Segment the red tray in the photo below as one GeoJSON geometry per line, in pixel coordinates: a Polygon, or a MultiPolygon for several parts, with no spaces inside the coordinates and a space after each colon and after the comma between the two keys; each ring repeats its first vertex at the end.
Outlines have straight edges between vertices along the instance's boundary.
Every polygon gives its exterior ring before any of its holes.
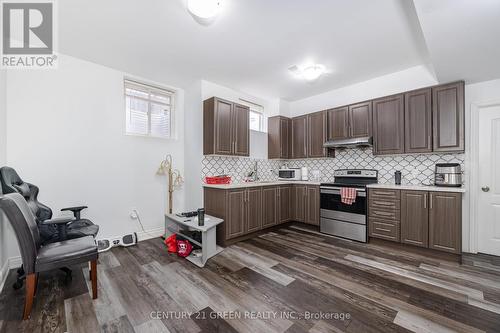
{"type": "Polygon", "coordinates": [[[231,177],[229,176],[217,176],[213,177],[205,177],[205,183],[208,184],[230,184],[231,182],[231,177]]]}

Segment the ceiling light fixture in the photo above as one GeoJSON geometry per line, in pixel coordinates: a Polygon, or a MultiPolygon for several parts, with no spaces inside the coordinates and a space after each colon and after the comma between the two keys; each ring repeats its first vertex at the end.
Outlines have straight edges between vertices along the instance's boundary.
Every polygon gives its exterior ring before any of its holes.
{"type": "Polygon", "coordinates": [[[324,65],[320,64],[311,64],[313,65],[308,65],[300,67],[296,66],[295,64],[287,69],[297,77],[309,81],[313,81],[317,79],[326,72],[326,68],[324,65]]]}
{"type": "Polygon", "coordinates": [[[323,74],[325,73],[325,66],[320,64],[315,64],[302,69],[302,75],[305,80],[309,81],[313,81],[317,79],[323,74]]]}
{"type": "Polygon", "coordinates": [[[221,0],[187,0],[187,8],[191,15],[201,23],[209,23],[215,19],[218,14],[220,10],[221,4],[221,0]]]}

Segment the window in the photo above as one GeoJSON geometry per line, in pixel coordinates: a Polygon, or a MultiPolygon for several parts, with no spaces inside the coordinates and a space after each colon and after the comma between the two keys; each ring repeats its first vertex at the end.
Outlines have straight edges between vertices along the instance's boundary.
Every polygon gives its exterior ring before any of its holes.
{"type": "Polygon", "coordinates": [[[256,131],[264,131],[263,128],[263,118],[264,118],[262,113],[251,110],[250,111],[250,129],[256,131]]]}
{"type": "Polygon", "coordinates": [[[125,80],[126,127],[126,134],[166,138],[173,138],[173,124],[174,102],[175,92],[141,83],[129,80],[125,80]]]}
{"type": "Polygon", "coordinates": [[[250,109],[249,115],[250,125],[250,129],[256,131],[265,132],[264,121],[265,123],[264,110],[263,106],[254,103],[241,99],[240,98],[240,103],[249,107],[250,109]]]}

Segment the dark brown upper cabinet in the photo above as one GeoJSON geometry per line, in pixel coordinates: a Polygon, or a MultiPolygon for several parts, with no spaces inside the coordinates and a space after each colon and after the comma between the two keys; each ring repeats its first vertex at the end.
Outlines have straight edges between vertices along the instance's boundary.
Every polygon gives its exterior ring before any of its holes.
{"type": "Polygon", "coordinates": [[[348,133],[351,138],[371,136],[372,134],[372,101],[367,101],[369,102],[365,102],[352,105],[349,106],[349,128],[348,133]]]}
{"type": "Polygon", "coordinates": [[[429,192],[429,248],[458,254],[461,253],[462,211],[462,197],[461,193],[438,192],[429,192]]]}
{"type": "Polygon", "coordinates": [[[292,137],[292,158],[296,159],[301,158],[307,158],[307,115],[296,117],[291,119],[292,137]]]}
{"type": "Polygon", "coordinates": [[[424,191],[409,191],[403,190],[401,193],[401,242],[404,243],[427,248],[428,246],[428,223],[429,215],[428,192],[424,191]]]}
{"type": "Polygon", "coordinates": [[[348,106],[327,110],[327,140],[338,140],[350,138],[371,136],[372,130],[372,103],[369,101],[348,106]]]}
{"type": "Polygon", "coordinates": [[[245,106],[215,97],[204,101],[203,124],[203,131],[204,140],[203,147],[204,155],[216,154],[217,155],[228,155],[249,156],[249,108],[245,106]]]}
{"type": "Polygon", "coordinates": [[[391,154],[399,154],[404,153],[404,94],[400,94],[373,100],[373,137],[374,144],[373,153],[376,155],[391,154]]]}
{"type": "Polygon", "coordinates": [[[233,104],[233,124],[232,128],[234,132],[233,131],[234,148],[233,155],[244,156],[249,156],[249,140],[250,142],[249,133],[249,107],[238,104],[233,104]]]}
{"type": "Polygon", "coordinates": [[[281,116],[277,116],[268,118],[268,159],[287,159],[291,157],[290,150],[290,142],[291,134],[290,125],[291,119],[281,116]]]}
{"type": "Polygon", "coordinates": [[[308,158],[323,157],[327,156],[327,149],[323,147],[324,144],[327,139],[327,116],[326,112],[322,111],[313,113],[307,115],[307,141],[308,145],[307,154],[308,158]]]}
{"type": "Polygon", "coordinates": [[[334,140],[347,139],[349,136],[349,107],[340,107],[342,108],[331,109],[327,111],[327,140],[334,140]]]}
{"type": "Polygon", "coordinates": [[[415,153],[432,152],[432,88],[426,88],[405,93],[405,153],[415,153]]]}
{"type": "Polygon", "coordinates": [[[433,151],[440,152],[449,152],[464,151],[464,103],[464,82],[459,82],[438,86],[432,88],[432,101],[433,123],[433,151]]]}

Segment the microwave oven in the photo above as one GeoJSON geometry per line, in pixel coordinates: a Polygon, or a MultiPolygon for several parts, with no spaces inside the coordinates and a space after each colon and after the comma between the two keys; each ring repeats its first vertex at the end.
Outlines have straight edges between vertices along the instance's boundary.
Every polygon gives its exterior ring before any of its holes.
{"type": "Polygon", "coordinates": [[[279,169],[278,172],[278,179],[287,181],[288,180],[301,180],[301,169],[299,168],[288,168],[286,169],[279,169]]]}

